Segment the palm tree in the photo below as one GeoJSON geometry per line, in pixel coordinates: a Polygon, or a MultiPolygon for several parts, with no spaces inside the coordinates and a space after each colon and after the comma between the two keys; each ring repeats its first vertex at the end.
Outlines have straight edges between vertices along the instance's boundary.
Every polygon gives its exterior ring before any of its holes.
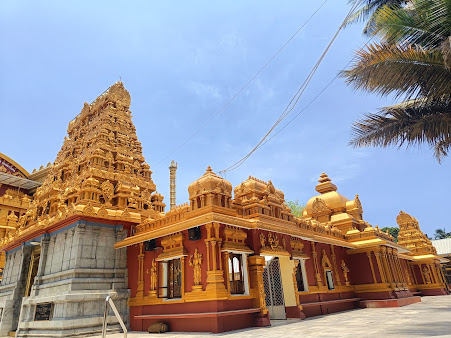
{"type": "Polygon", "coordinates": [[[434,236],[435,240],[442,239],[451,238],[451,232],[449,232],[447,233],[445,229],[436,229],[434,236]]]}
{"type": "Polygon", "coordinates": [[[374,22],[375,14],[380,9],[385,6],[389,6],[391,8],[395,8],[403,5],[408,1],[402,0],[350,0],[349,3],[352,4],[361,3],[361,5],[349,18],[347,22],[348,24],[357,22],[367,20],[367,22],[364,28],[364,34],[370,34],[374,26],[374,22]]]}
{"type": "Polygon", "coordinates": [[[368,146],[412,145],[426,143],[434,149],[434,154],[439,161],[448,154],[451,144],[451,0],[412,0],[401,6],[386,6],[379,8],[372,14],[373,26],[371,34],[381,38],[383,42],[372,44],[356,53],[356,60],[351,69],[341,73],[354,88],[385,95],[393,94],[398,98],[403,97],[404,103],[382,108],[379,112],[365,115],[363,119],[354,124],[351,144],[357,147],[368,146]]]}

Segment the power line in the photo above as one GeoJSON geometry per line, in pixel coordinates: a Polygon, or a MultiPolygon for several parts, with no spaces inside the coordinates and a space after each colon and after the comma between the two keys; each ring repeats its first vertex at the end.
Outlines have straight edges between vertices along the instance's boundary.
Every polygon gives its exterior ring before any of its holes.
{"type": "Polygon", "coordinates": [[[153,167],[157,166],[167,159],[173,154],[179,150],[204,129],[212,120],[229,106],[235,99],[238,96],[248,87],[263,70],[276,58],[307,24],[324,5],[328,0],[325,0],[312,14],[296,31],[268,61],[247,81],[244,86],[241,87],[222,107],[194,133],[180,145],[176,148],[172,150],[169,154],[156,163],[153,167]]]}
{"type": "Polygon", "coordinates": [[[360,2],[356,2],[351,8],[342,23],[339,27],[331,40],[314,66],[310,72],[307,77],[301,85],[284,110],[277,120],[270,129],[254,148],[246,155],[238,161],[233,164],[225,169],[222,170],[218,173],[224,174],[225,172],[234,170],[240,166],[258,149],[265,143],[268,137],[273,131],[280,123],[280,122],[286,118],[295,107],[316,72],[336,38],[341,30],[345,25],[348,19],[353,13],[358,6],[360,2]]]}
{"type": "MultiPolygon", "coordinates": [[[[335,75],[335,76],[309,103],[305,106],[288,122],[280,129],[268,139],[259,147],[261,147],[271,140],[290,124],[303,112],[321,96],[324,91],[326,91],[329,86],[339,77],[340,73],[340,72],[335,75]]],[[[353,57],[342,69],[343,70],[347,68],[356,58],[357,57],[353,57]]],[[[370,42],[373,38],[371,38],[366,42],[366,46],[370,42]]]]}

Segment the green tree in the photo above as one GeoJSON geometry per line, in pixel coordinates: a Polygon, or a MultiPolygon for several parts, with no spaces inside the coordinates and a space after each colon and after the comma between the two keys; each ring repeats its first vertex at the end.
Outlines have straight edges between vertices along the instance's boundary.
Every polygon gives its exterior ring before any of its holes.
{"type": "Polygon", "coordinates": [[[382,231],[387,232],[388,229],[389,234],[395,238],[395,242],[398,242],[398,237],[400,229],[397,227],[385,227],[381,229],[382,231]]]}
{"type": "MultiPolygon", "coordinates": [[[[373,146],[385,147],[395,145],[416,145],[425,143],[432,147],[438,161],[448,154],[451,144],[451,0],[412,0],[403,5],[378,7],[371,15],[372,27],[370,34],[381,39],[380,43],[374,43],[356,52],[356,60],[350,69],[341,73],[354,88],[380,94],[384,96],[389,95],[404,99],[401,103],[383,108],[377,113],[367,114],[353,126],[353,137],[350,144],[356,147],[373,146]]],[[[368,1],[374,3],[378,1],[368,1]]]]}
{"type": "Polygon", "coordinates": [[[298,200],[294,201],[287,201],[287,204],[288,206],[291,210],[294,216],[301,218],[303,217],[303,210],[305,209],[305,205],[300,204],[298,200]]]}
{"type": "Polygon", "coordinates": [[[445,228],[443,229],[436,229],[435,231],[434,238],[435,240],[442,239],[451,238],[451,232],[446,232],[445,228]]]}

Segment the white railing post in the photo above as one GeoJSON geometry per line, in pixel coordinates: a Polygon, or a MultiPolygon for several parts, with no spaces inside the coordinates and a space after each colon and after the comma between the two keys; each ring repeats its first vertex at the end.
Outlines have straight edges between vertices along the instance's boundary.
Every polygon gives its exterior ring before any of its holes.
{"type": "Polygon", "coordinates": [[[119,322],[119,323],[123,330],[124,334],[124,338],[127,338],[127,329],[111,297],[108,295],[105,300],[105,309],[103,322],[102,329],[102,338],[106,338],[106,333],[108,314],[108,304],[111,307],[115,315],[119,322]]]}

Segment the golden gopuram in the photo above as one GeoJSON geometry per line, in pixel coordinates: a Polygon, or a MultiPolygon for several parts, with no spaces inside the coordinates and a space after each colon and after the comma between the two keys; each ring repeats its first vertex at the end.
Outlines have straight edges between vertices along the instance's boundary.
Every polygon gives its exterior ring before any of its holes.
{"type": "MultiPolygon", "coordinates": [[[[421,296],[444,295],[448,293],[436,251],[431,242],[421,231],[417,219],[401,211],[396,220],[400,229],[398,240],[363,220],[363,208],[358,196],[349,199],[338,193],[337,187],[324,172],[320,175],[314,196],[307,203],[302,218],[294,216],[286,203],[284,195],[274,184],[251,176],[234,187],[210,168],[188,186],[189,202],[176,206],[175,161],[170,164],[170,211],[165,211],[164,197],[156,191],[150,167],[145,161],[130,112],[130,95],[121,82],[117,82],[90,104],[85,103],[81,111],[69,124],[64,143],[54,162],[30,174],[6,155],[0,154],[0,266],[2,276],[0,288],[0,336],[14,333],[18,337],[77,337],[101,333],[106,297],[110,296],[127,326],[133,331],[147,331],[149,327],[161,322],[172,331],[219,332],[255,326],[270,326],[273,319],[304,318],[362,307],[398,307],[421,301],[421,296]]],[[[120,331],[120,324],[112,312],[108,316],[108,332],[120,331]]]]}

